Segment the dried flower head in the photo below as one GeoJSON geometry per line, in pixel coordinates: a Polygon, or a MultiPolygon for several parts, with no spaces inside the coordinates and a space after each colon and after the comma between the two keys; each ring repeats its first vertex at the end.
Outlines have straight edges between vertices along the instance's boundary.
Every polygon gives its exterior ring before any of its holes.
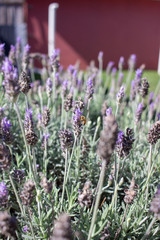
{"type": "Polygon", "coordinates": [[[83,191],[79,193],[78,197],[78,201],[81,207],[83,208],[85,205],[87,208],[91,206],[93,196],[92,193],[91,188],[90,190],[91,183],[92,182],[88,181],[86,182],[85,183],[83,189],[83,191]]]}
{"type": "Polygon", "coordinates": [[[100,138],[97,151],[100,158],[108,162],[106,163],[109,164],[110,158],[112,154],[113,153],[117,138],[118,130],[118,126],[114,116],[113,115],[109,115],[109,116],[105,118],[105,122],[103,130],[101,131],[100,138]]]}
{"type": "Polygon", "coordinates": [[[42,176],[41,183],[41,185],[46,193],[51,193],[52,192],[52,188],[53,186],[52,182],[48,182],[47,178],[44,176],[42,176]]]}
{"type": "Polygon", "coordinates": [[[125,194],[124,201],[125,203],[130,204],[132,203],[137,194],[137,189],[136,191],[137,185],[135,184],[135,180],[134,175],[131,182],[131,183],[128,190],[125,190],[125,194]]]}
{"type": "Polygon", "coordinates": [[[50,120],[50,109],[49,111],[48,107],[44,107],[42,115],[42,125],[43,123],[44,127],[47,127],[50,120]]]}
{"type": "Polygon", "coordinates": [[[5,212],[0,212],[0,231],[7,239],[8,237],[16,239],[16,232],[15,232],[17,228],[17,222],[15,217],[11,217],[8,213],[7,211],[3,211],[5,212]]]}
{"type": "Polygon", "coordinates": [[[75,136],[79,137],[82,129],[82,123],[81,119],[82,111],[81,113],[80,109],[76,109],[75,112],[74,116],[73,117],[73,129],[75,136]]]}
{"type": "Polygon", "coordinates": [[[31,109],[26,109],[24,124],[25,134],[27,142],[29,145],[33,146],[37,143],[38,139],[38,138],[34,131],[34,128],[32,116],[32,109],[30,108],[31,109]]]}
{"type": "Polygon", "coordinates": [[[25,94],[27,94],[31,87],[30,83],[30,81],[31,83],[30,78],[26,72],[22,71],[19,78],[20,91],[24,93],[25,94]]]}
{"type": "Polygon", "coordinates": [[[141,87],[139,91],[140,95],[144,98],[148,95],[149,85],[149,84],[146,78],[144,78],[140,81],[142,81],[141,87]]]}
{"type": "Polygon", "coordinates": [[[33,180],[27,180],[29,181],[25,182],[25,185],[24,183],[23,189],[20,194],[20,197],[22,201],[23,205],[27,206],[31,205],[31,204],[33,200],[33,196],[34,198],[33,192],[35,188],[35,184],[31,181],[33,180]]]}
{"type": "Polygon", "coordinates": [[[152,145],[156,144],[157,142],[160,138],[160,121],[157,121],[150,129],[148,133],[148,134],[147,138],[149,143],[152,145]]]}
{"type": "Polygon", "coordinates": [[[71,220],[69,216],[66,213],[62,213],[55,222],[54,224],[54,228],[53,235],[51,238],[51,240],[73,240],[73,235],[71,227],[71,220]]]}
{"type": "Polygon", "coordinates": [[[3,170],[7,170],[10,168],[11,162],[11,158],[12,160],[11,154],[9,149],[6,145],[2,144],[0,144],[0,168],[3,170]]]}
{"type": "Polygon", "coordinates": [[[78,100],[77,101],[73,101],[72,103],[73,111],[75,114],[76,110],[81,109],[79,110],[83,112],[85,106],[83,101],[81,97],[79,96],[78,95],[78,100]]]}
{"type": "Polygon", "coordinates": [[[90,147],[89,143],[87,142],[86,138],[83,137],[82,145],[82,149],[81,154],[82,159],[87,158],[89,153],[90,147]]]}
{"type": "Polygon", "coordinates": [[[64,102],[64,108],[67,113],[72,107],[73,101],[73,95],[72,94],[68,94],[68,95],[65,101],[64,102]]]}
{"type": "Polygon", "coordinates": [[[25,175],[24,170],[15,169],[13,173],[13,178],[16,182],[21,183],[24,178],[25,175]]]}
{"type": "Polygon", "coordinates": [[[62,152],[65,154],[66,150],[71,148],[73,145],[73,135],[70,130],[64,129],[66,130],[61,130],[59,133],[59,137],[60,139],[62,152]]]}
{"type": "Polygon", "coordinates": [[[122,101],[124,97],[124,87],[122,86],[119,91],[117,95],[117,102],[119,105],[122,101]]]}
{"type": "Polygon", "coordinates": [[[105,240],[110,239],[110,233],[109,229],[111,224],[111,222],[108,222],[101,233],[101,235],[100,240],[105,240]]]}
{"type": "Polygon", "coordinates": [[[131,149],[135,139],[134,138],[134,134],[133,129],[127,128],[126,131],[126,136],[125,136],[123,131],[120,130],[118,134],[118,137],[116,143],[116,151],[119,157],[122,158],[128,155],[129,155],[131,149]]]}

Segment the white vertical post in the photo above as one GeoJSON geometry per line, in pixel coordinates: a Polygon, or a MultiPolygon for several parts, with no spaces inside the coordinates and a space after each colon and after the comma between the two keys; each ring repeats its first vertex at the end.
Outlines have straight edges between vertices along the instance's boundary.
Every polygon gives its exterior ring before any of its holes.
{"type": "Polygon", "coordinates": [[[55,48],[55,37],[56,21],[56,10],[59,6],[59,4],[57,3],[53,3],[49,5],[48,12],[48,55],[51,56],[53,52],[53,51],[55,48]]]}
{"type": "Polygon", "coordinates": [[[158,71],[157,71],[160,76],[160,50],[159,48],[159,53],[158,66],[158,71]]]}

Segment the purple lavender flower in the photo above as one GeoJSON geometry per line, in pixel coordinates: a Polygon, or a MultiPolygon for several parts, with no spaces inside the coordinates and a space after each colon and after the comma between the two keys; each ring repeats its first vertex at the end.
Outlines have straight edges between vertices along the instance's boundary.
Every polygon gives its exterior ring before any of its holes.
{"type": "Polygon", "coordinates": [[[23,232],[27,233],[29,230],[28,226],[24,226],[23,228],[23,232]]]}
{"type": "Polygon", "coordinates": [[[48,78],[46,84],[46,88],[47,96],[50,97],[52,93],[52,82],[51,78],[48,78]]]}
{"type": "Polygon", "coordinates": [[[25,131],[28,131],[31,125],[33,127],[32,111],[32,108],[29,109],[25,109],[25,116],[24,125],[25,131]]]}
{"type": "Polygon", "coordinates": [[[123,70],[124,62],[124,57],[122,55],[119,60],[118,67],[121,72],[123,70]]]}
{"type": "Polygon", "coordinates": [[[137,69],[136,72],[135,79],[141,79],[142,75],[142,73],[143,73],[141,69],[137,69]]]}
{"type": "Polygon", "coordinates": [[[132,54],[129,59],[128,61],[128,65],[130,70],[134,70],[136,63],[136,55],[134,54],[132,54]]]}
{"type": "Polygon", "coordinates": [[[108,116],[112,115],[112,108],[110,106],[106,111],[106,116],[108,116]]]}
{"type": "Polygon", "coordinates": [[[43,134],[42,143],[42,148],[45,148],[45,142],[47,147],[48,145],[48,140],[50,136],[50,134],[45,133],[43,134]]]}
{"type": "Polygon", "coordinates": [[[136,89],[135,80],[132,80],[131,83],[130,95],[130,99],[132,102],[135,98],[136,94],[136,89]]]}
{"type": "Polygon", "coordinates": [[[62,84],[62,96],[65,97],[67,93],[68,84],[68,80],[66,79],[65,79],[62,84]]]}
{"type": "Polygon", "coordinates": [[[1,65],[3,60],[5,56],[5,51],[4,46],[5,48],[5,43],[1,44],[0,45],[0,67],[1,65]]]}
{"type": "Polygon", "coordinates": [[[13,67],[11,61],[10,62],[8,58],[5,58],[5,61],[3,63],[2,70],[6,76],[8,74],[13,70],[13,67]]]}
{"type": "Polygon", "coordinates": [[[124,132],[120,130],[118,133],[117,142],[116,140],[116,145],[121,145],[123,142],[124,132]]]}
{"type": "Polygon", "coordinates": [[[2,135],[3,141],[7,144],[11,144],[13,140],[13,139],[10,127],[11,127],[11,124],[9,120],[8,121],[6,116],[5,118],[2,119],[1,123],[2,131],[2,135]]]}
{"type": "Polygon", "coordinates": [[[122,86],[117,94],[117,101],[119,105],[122,101],[124,97],[124,87],[122,86]]]}
{"type": "Polygon", "coordinates": [[[86,93],[86,97],[88,100],[92,98],[94,91],[93,85],[93,81],[91,77],[90,77],[87,82],[87,88],[86,93]]]}
{"type": "Polygon", "coordinates": [[[81,109],[76,109],[75,111],[75,115],[73,117],[73,121],[75,122],[79,121],[82,114],[83,113],[79,110],[81,109]]]}
{"type": "Polygon", "coordinates": [[[0,182],[0,204],[1,206],[5,205],[8,201],[8,191],[6,186],[4,182],[2,182],[4,181],[0,182]]]}
{"type": "Polygon", "coordinates": [[[136,123],[137,125],[139,121],[140,121],[143,110],[144,107],[142,103],[141,102],[138,106],[138,107],[136,111],[136,120],[135,118],[136,123]]]}
{"type": "Polygon", "coordinates": [[[68,68],[68,72],[72,75],[74,71],[74,66],[73,65],[69,65],[68,68]]]}
{"type": "Polygon", "coordinates": [[[103,60],[103,52],[101,50],[98,55],[98,60],[99,62],[103,60]]]}
{"type": "Polygon", "coordinates": [[[151,104],[153,102],[154,92],[151,92],[149,95],[148,100],[148,104],[151,104]]]}
{"type": "Polygon", "coordinates": [[[29,61],[29,54],[30,46],[27,44],[24,48],[23,52],[22,65],[23,71],[25,71],[25,73],[28,69],[29,61]]]}
{"type": "Polygon", "coordinates": [[[8,57],[12,64],[15,65],[16,61],[16,50],[15,46],[11,45],[10,47],[9,56],[10,57],[8,57]]]}
{"type": "Polygon", "coordinates": [[[111,72],[112,78],[115,78],[117,72],[117,68],[115,66],[112,70],[112,74],[111,72]]]}
{"type": "Polygon", "coordinates": [[[60,65],[59,61],[60,57],[60,49],[55,49],[54,48],[53,53],[50,58],[51,64],[54,68],[58,69],[60,65]]]}
{"type": "Polygon", "coordinates": [[[114,62],[112,61],[110,61],[107,66],[106,70],[106,74],[109,75],[114,64],[114,62]]]}

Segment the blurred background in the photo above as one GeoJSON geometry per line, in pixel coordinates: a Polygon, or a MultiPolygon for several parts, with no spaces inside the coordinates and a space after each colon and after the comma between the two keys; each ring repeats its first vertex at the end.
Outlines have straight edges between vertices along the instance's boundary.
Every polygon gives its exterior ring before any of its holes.
{"type": "MultiPolygon", "coordinates": [[[[120,56],[124,56],[126,61],[125,67],[127,67],[127,60],[131,54],[137,54],[137,65],[139,66],[144,62],[147,69],[157,69],[160,43],[160,1],[148,0],[73,0],[57,0],[59,7],[56,12],[56,48],[60,48],[61,52],[61,63],[65,68],[70,64],[74,64],[78,59],[80,62],[80,67],[85,68],[93,58],[96,62],[99,51],[104,51],[104,69],[107,65],[111,60],[117,64],[119,60],[120,56]]],[[[6,42],[6,55],[9,50],[10,44],[15,44],[18,35],[22,40],[23,47],[28,42],[31,47],[31,52],[48,53],[48,10],[49,4],[54,2],[49,0],[0,0],[0,43],[6,42]]]]}

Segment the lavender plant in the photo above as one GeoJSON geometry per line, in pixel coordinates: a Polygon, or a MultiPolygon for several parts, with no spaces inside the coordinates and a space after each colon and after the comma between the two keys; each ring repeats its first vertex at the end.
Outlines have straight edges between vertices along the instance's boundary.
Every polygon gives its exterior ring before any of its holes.
{"type": "Polygon", "coordinates": [[[81,239],[95,240],[114,239],[159,239],[160,230],[159,225],[159,186],[155,196],[156,187],[159,183],[160,168],[159,163],[159,146],[160,130],[159,115],[160,111],[159,104],[159,96],[153,92],[152,79],[145,75],[144,67],[139,67],[135,73],[136,57],[133,53],[130,57],[128,63],[128,71],[123,71],[125,59],[121,57],[117,65],[110,61],[105,72],[102,71],[103,65],[103,52],[99,53],[98,58],[99,66],[92,62],[86,71],[81,70],[79,64],[71,65],[65,70],[61,65],[59,50],[55,50],[50,58],[46,55],[31,53],[31,47],[27,44],[22,50],[20,39],[17,39],[16,46],[11,46],[9,57],[5,57],[5,45],[0,43],[0,180],[0,239],[62,239],[81,239]],[[43,69],[37,79],[34,66],[35,58],[42,63],[43,69]]]}

